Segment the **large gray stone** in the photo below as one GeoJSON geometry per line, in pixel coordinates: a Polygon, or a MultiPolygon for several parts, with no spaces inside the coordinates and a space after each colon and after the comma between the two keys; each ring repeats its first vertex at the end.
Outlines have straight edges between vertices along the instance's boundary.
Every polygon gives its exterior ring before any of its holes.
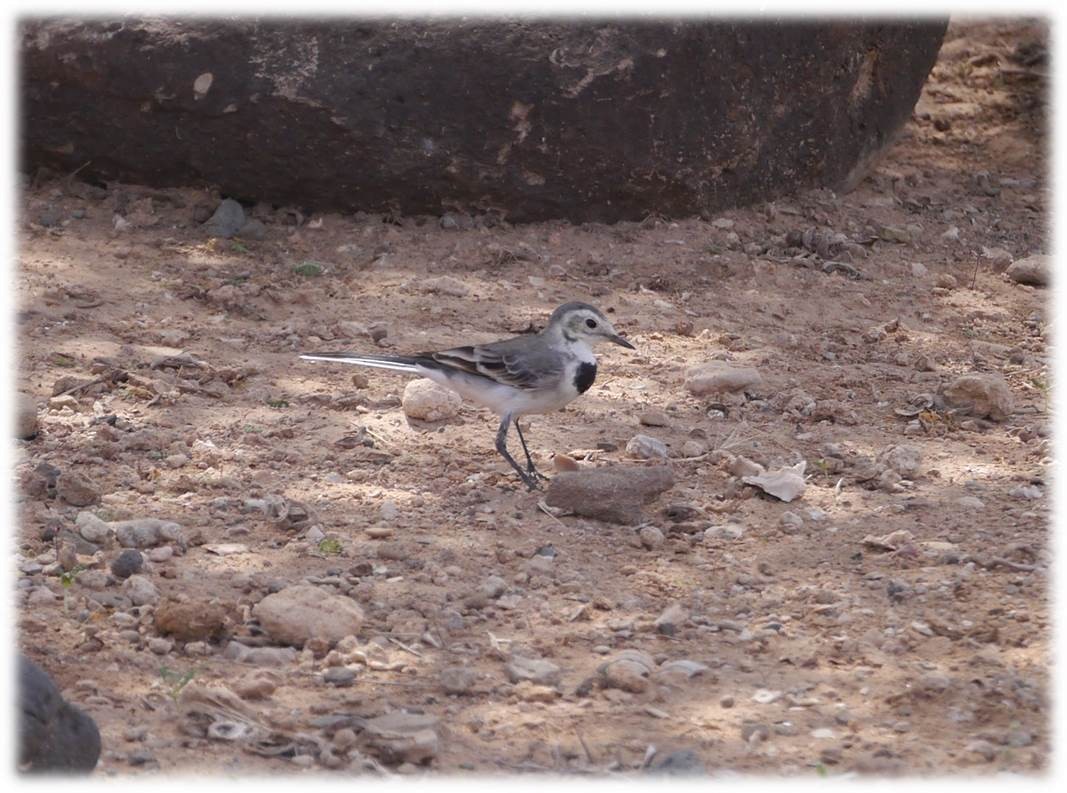
{"type": "Polygon", "coordinates": [[[394,20],[152,19],[35,19],[22,22],[20,86],[22,160],[28,170],[43,166],[89,178],[166,186],[217,186],[225,195],[320,210],[425,213],[494,211],[515,222],[562,218],[579,222],[709,213],[814,187],[846,188],[857,181],[909,117],[941,44],[946,20],[629,20],[394,20]]]}
{"type": "Polygon", "coordinates": [[[66,702],[48,674],[36,664],[24,656],[18,655],[18,764],[28,771],[54,773],[90,772],[95,768],[101,751],[100,733],[93,719],[77,707],[66,702]]]}

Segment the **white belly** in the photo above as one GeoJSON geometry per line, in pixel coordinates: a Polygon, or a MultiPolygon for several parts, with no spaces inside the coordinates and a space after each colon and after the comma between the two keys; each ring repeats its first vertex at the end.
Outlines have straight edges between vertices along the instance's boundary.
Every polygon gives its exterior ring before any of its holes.
{"type": "Polygon", "coordinates": [[[575,372],[581,361],[576,359],[567,365],[554,387],[536,390],[520,389],[501,384],[493,384],[483,378],[458,374],[447,375],[437,370],[420,370],[420,374],[454,391],[465,399],[488,408],[500,416],[510,414],[516,416],[545,413],[561,409],[580,395],[574,385],[575,372]]]}

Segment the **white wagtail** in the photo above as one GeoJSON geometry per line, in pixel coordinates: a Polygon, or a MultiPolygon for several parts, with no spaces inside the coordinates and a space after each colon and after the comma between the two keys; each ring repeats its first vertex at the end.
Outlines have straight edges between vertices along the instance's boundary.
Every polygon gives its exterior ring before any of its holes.
{"type": "Polygon", "coordinates": [[[328,352],[300,355],[304,360],[346,363],[421,375],[451,389],[463,397],[489,408],[501,418],[495,448],[517,472],[524,483],[532,490],[538,486],[538,477],[544,478],[535,468],[518,422],[519,416],[544,413],[562,408],[590,388],[596,376],[597,364],[591,345],[606,340],[634,350],[633,345],[617,333],[605,315],[593,306],[579,302],[571,302],[556,308],[543,331],[487,344],[466,346],[408,356],[369,355],[346,352],[328,352]],[[507,450],[506,439],[512,421],[517,431],[527,460],[527,471],[523,470],[507,450]]]}

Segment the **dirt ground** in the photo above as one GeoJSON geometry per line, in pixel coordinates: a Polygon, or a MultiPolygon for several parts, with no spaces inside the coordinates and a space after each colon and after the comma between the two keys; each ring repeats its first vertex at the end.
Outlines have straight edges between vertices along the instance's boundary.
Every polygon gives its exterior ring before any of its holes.
{"type": "Polygon", "coordinates": [[[294,208],[255,207],[265,239],[210,240],[199,224],[220,200],[207,192],[104,186],[39,173],[24,190],[18,278],[19,389],[38,401],[39,434],[19,449],[19,642],[99,724],[105,745],[97,775],[173,772],[354,774],[379,763],[390,773],[646,773],[670,757],[669,768],[804,775],[1041,772],[1049,762],[1049,403],[1047,290],[1015,283],[1000,271],[1007,261],[1048,252],[1046,150],[1047,31],[1040,23],[955,21],[913,118],[873,174],[848,196],[819,191],[706,219],[596,225],[467,226],[463,218],[302,217],[294,208]],[[400,402],[405,376],[298,360],[297,352],[337,349],[407,352],[500,338],[540,325],[555,306],[575,298],[599,305],[638,350],[604,349],[596,385],[562,413],[529,419],[526,434],[540,468],[551,475],[558,454],[588,466],[640,466],[624,449],[637,433],[666,442],[677,484],[646,509],[648,531],[543,511],[493,450],[495,418],[474,406],[439,424],[407,421],[400,402]],[[317,645],[264,669],[224,657],[227,637],[162,637],[155,612],[169,601],[227,615],[226,635],[249,646],[272,645],[249,612],[268,592],[309,579],[325,593],[350,595],[365,611],[363,628],[340,652],[317,645]],[[109,574],[118,546],[56,560],[82,510],[108,521],[152,517],[180,523],[184,541],[145,551],[146,605],[130,606],[131,587],[109,574]],[[186,690],[242,690],[237,720],[274,732],[260,743],[206,736],[182,705],[186,690]],[[1009,384],[1015,410],[1001,422],[945,410],[936,395],[966,372],[997,373],[1009,384]],[[771,467],[806,461],[807,489],[791,504],[763,495],[730,473],[740,456],[771,467]],[[716,359],[756,368],[763,379],[744,393],[696,398],[684,386],[687,367],[716,359]],[[422,734],[392,751],[368,739],[363,720],[398,710],[425,715],[422,734]],[[626,689],[609,684],[597,668],[627,648],[653,656],[652,674],[626,689]],[[511,682],[505,668],[514,654],[546,660],[560,670],[543,682],[511,682]]]}

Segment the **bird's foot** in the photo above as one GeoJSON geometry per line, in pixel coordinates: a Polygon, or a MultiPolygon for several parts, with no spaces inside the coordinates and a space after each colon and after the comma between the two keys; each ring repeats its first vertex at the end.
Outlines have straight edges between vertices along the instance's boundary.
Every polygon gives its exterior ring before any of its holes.
{"type": "Polygon", "coordinates": [[[528,475],[538,481],[546,483],[550,481],[550,477],[543,474],[531,465],[528,468],[528,475]]]}
{"type": "Polygon", "coordinates": [[[523,481],[531,492],[542,489],[538,477],[541,476],[538,472],[534,471],[531,473],[520,474],[523,481]]]}

